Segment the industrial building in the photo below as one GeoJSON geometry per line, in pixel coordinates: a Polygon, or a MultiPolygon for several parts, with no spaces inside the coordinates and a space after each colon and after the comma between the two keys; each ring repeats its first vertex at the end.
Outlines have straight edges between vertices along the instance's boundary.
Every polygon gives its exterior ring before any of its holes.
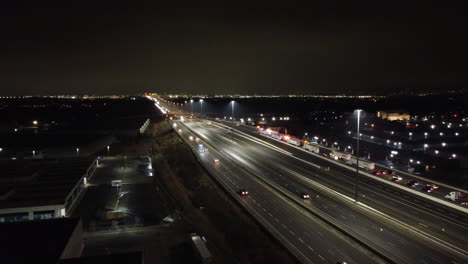
{"type": "Polygon", "coordinates": [[[85,185],[93,175],[97,165],[96,160],[78,159],[50,160],[13,160],[0,162],[0,170],[4,172],[0,176],[0,223],[30,220],[47,219],[68,216],[79,202],[85,191],[85,185]]]}
{"type": "Polygon", "coordinates": [[[396,111],[389,112],[381,111],[377,111],[377,117],[383,119],[385,119],[391,121],[407,121],[411,119],[411,118],[410,114],[396,111]]]}

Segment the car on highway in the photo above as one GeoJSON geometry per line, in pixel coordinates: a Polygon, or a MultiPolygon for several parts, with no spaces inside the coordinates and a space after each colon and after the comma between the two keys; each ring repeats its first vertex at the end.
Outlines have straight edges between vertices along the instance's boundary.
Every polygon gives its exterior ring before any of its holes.
{"type": "Polygon", "coordinates": [[[198,137],[194,140],[197,142],[200,140],[198,137]]]}
{"type": "Polygon", "coordinates": [[[403,179],[402,176],[398,175],[392,175],[392,181],[401,181],[403,179]]]}
{"type": "Polygon", "coordinates": [[[415,187],[419,185],[419,182],[412,180],[408,182],[407,185],[407,186],[411,187],[415,187]]]}
{"type": "Polygon", "coordinates": [[[386,174],[386,171],[374,171],[373,174],[377,176],[383,175],[386,174]]]}
{"type": "Polygon", "coordinates": [[[310,197],[310,195],[306,193],[301,193],[300,197],[305,200],[309,199],[310,197]]]}
{"type": "Polygon", "coordinates": [[[215,164],[216,163],[219,163],[219,159],[214,159],[215,164]]]}
{"type": "Polygon", "coordinates": [[[430,193],[431,192],[434,190],[428,185],[427,185],[423,187],[422,186],[421,191],[430,193]]]}
{"type": "Polygon", "coordinates": [[[239,194],[242,196],[247,196],[248,195],[248,191],[245,189],[241,189],[240,191],[239,189],[239,194]]]}
{"type": "Polygon", "coordinates": [[[347,262],[343,261],[340,261],[336,262],[336,264],[347,264],[347,262]]]}
{"type": "Polygon", "coordinates": [[[439,189],[439,186],[435,184],[431,184],[433,183],[425,185],[429,187],[433,190],[435,190],[439,189]]]}
{"type": "Polygon", "coordinates": [[[193,136],[189,136],[189,140],[192,141],[194,140],[193,136]]]}

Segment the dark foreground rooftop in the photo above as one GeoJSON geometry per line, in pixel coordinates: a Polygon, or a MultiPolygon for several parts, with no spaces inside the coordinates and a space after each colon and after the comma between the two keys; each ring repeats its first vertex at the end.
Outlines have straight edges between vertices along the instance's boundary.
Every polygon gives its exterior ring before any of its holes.
{"type": "Polygon", "coordinates": [[[32,221],[8,223],[0,223],[0,263],[14,263],[18,264],[25,263],[43,263],[45,264],[58,262],[72,235],[80,221],[78,218],[59,218],[55,219],[39,220],[32,221]]]}

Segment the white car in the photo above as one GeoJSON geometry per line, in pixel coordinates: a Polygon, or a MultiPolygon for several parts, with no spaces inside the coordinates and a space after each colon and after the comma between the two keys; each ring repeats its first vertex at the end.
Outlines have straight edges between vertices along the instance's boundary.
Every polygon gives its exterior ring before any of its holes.
{"type": "Polygon", "coordinates": [[[401,181],[403,179],[402,176],[396,175],[392,175],[392,180],[395,181],[401,181]]]}

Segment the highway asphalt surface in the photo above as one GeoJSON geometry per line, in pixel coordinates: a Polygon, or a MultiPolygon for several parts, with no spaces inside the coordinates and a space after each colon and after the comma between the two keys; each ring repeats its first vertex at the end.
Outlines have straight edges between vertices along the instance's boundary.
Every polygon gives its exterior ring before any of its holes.
{"type": "MultiPolygon", "coordinates": [[[[312,156],[299,150],[297,153],[287,148],[292,155],[280,150],[275,150],[240,134],[208,125],[208,122],[191,121],[184,123],[199,135],[201,139],[214,146],[233,161],[252,173],[283,188],[298,197],[303,193],[307,193],[312,196],[312,200],[303,202],[305,206],[311,210],[325,214],[347,228],[351,233],[391,259],[398,263],[467,263],[467,255],[462,251],[466,250],[467,226],[466,217],[453,211],[446,212],[447,208],[439,208],[437,205],[405,193],[399,193],[395,190],[381,184],[377,185],[369,179],[361,177],[360,200],[386,214],[407,224],[407,226],[372,213],[352,203],[347,202],[338,195],[320,186],[324,185],[351,197],[354,189],[355,174],[344,168],[332,165],[326,161],[312,156]],[[414,232],[407,230],[408,225],[435,238],[429,239],[418,235],[414,232]],[[450,247],[456,247],[458,254],[434,241],[438,239],[450,247]],[[316,167],[331,166],[330,173],[316,167]],[[311,163],[305,162],[299,159],[305,159],[311,163]]],[[[279,194],[270,192],[270,199],[279,194]]]]}
{"type": "Polygon", "coordinates": [[[181,122],[175,122],[179,125],[175,131],[181,130],[180,135],[196,154],[201,163],[220,183],[238,201],[268,230],[303,263],[335,263],[342,260],[352,263],[386,263],[363,247],[332,228],[290,200],[284,197],[234,162],[228,159],[225,154],[218,151],[202,139],[197,140],[197,136],[184,127],[181,122]],[[245,188],[249,191],[249,195],[241,196],[238,191],[245,188]],[[208,150],[204,152],[200,150],[199,144],[203,144],[203,148],[208,150]]]}

